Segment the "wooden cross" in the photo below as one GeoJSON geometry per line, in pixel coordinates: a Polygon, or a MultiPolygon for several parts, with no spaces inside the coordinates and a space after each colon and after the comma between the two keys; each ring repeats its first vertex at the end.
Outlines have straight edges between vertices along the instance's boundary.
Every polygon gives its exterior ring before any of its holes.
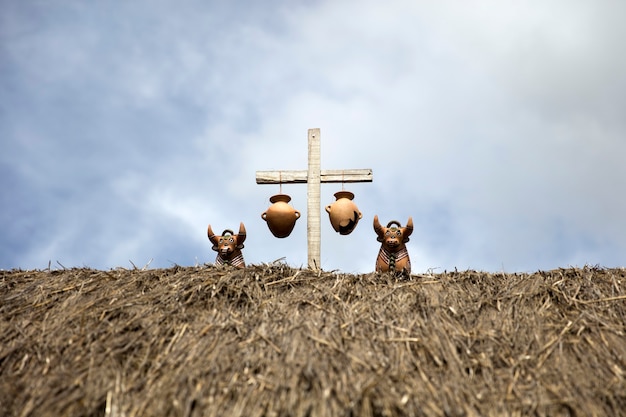
{"type": "Polygon", "coordinates": [[[321,211],[320,199],[321,191],[320,183],[339,183],[372,182],[373,178],[372,169],[326,170],[320,170],[320,144],[321,134],[319,128],[308,129],[308,171],[303,170],[289,171],[256,171],[256,184],[307,183],[307,229],[308,251],[308,268],[316,270],[321,269],[320,255],[321,237],[320,215],[321,211]]]}

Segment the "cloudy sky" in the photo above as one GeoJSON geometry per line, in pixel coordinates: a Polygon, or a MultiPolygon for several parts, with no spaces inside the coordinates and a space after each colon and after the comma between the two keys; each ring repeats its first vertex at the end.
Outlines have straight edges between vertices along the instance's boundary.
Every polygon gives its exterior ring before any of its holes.
{"type": "MultiPolygon", "coordinates": [[[[621,0],[511,0],[441,1],[305,0],[232,1],[177,0],[89,1],[79,0],[1,0],[0,5],[0,268],[90,267],[95,268],[188,266],[215,262],[206,233],[207,223],[217,232],[245,223],[248,233],[244,255],[248,264],[268,263],[281,258],[294,267],[306,266],[306,184],[282,185],[302,215],[288,239],[273,238],[261,216],[279,185],[256,185],[257,170],[304,170],[307,166],[307,129],[321,128],[321,169],[373,169],[373,183],[345,184],[364,216],[353,233],[343,237],[333,231],[326,212],[322,212],[322,269],[354,273],[372,272],[379,246],[371,224],[376,213],[383,223],[413,219],[416,228],[408,245],[414,273],[460,269],[518,272],[586,265],[621,267],[626,263],[626,46],[626,3],[621,0]]],[[[329,205],[342,184],[322,184],[321,206],[329,205]]]]}

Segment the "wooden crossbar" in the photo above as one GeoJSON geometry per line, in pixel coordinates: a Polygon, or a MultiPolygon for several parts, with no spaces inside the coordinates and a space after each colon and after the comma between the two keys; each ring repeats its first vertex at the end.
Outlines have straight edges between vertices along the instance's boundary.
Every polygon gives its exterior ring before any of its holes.
{"type": "MultiPolygon", "coordinates": [[[[373,182],[373,173],[371,169],[353,169],[349,170],[322,170],[320,174],[320,183],[344,183],[369,182],[373,182]]],[[[304,170],[293,170],[289,171],[256,171],[256,184],[307,183],[308,171],[304,170]]]]}

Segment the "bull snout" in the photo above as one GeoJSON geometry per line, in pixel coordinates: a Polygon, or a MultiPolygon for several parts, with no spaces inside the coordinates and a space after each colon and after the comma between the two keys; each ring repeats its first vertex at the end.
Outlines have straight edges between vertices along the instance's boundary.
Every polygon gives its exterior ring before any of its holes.
{"type": "Polygon", "coordinates": [[[386,246],[393,249],[400,245],[400,241],[398,239],[394,238],[390,238],[385,241],[386,246]]]}

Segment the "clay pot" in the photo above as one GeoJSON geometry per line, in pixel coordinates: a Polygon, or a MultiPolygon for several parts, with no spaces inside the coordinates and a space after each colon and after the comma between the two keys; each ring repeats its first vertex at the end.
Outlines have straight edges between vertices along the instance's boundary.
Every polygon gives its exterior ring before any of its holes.
{"type": "Polygon", "coordinates": [[[353,203],[354,193],[347,191],[340,191],[334,194],[336,200],[333,204],[326,206],[326,210],[329,214],[331,223],[335,231],[342,235],[347,235],[351,233],[357,225],[358,221],[362,218],[362,214],[354,202],[353,203]]]}
{"type": "Polygon", "coordinates": [[[287,203],[291,200],[291,196],[284,194],[278,194],[270,197],[270,202],[273,203],[261,216],[267,223],[268,226],[273,235],[278,238],[283,238],[289,236],[294,227],[296,222],[300,217],[300,213],[287,203]]]}

